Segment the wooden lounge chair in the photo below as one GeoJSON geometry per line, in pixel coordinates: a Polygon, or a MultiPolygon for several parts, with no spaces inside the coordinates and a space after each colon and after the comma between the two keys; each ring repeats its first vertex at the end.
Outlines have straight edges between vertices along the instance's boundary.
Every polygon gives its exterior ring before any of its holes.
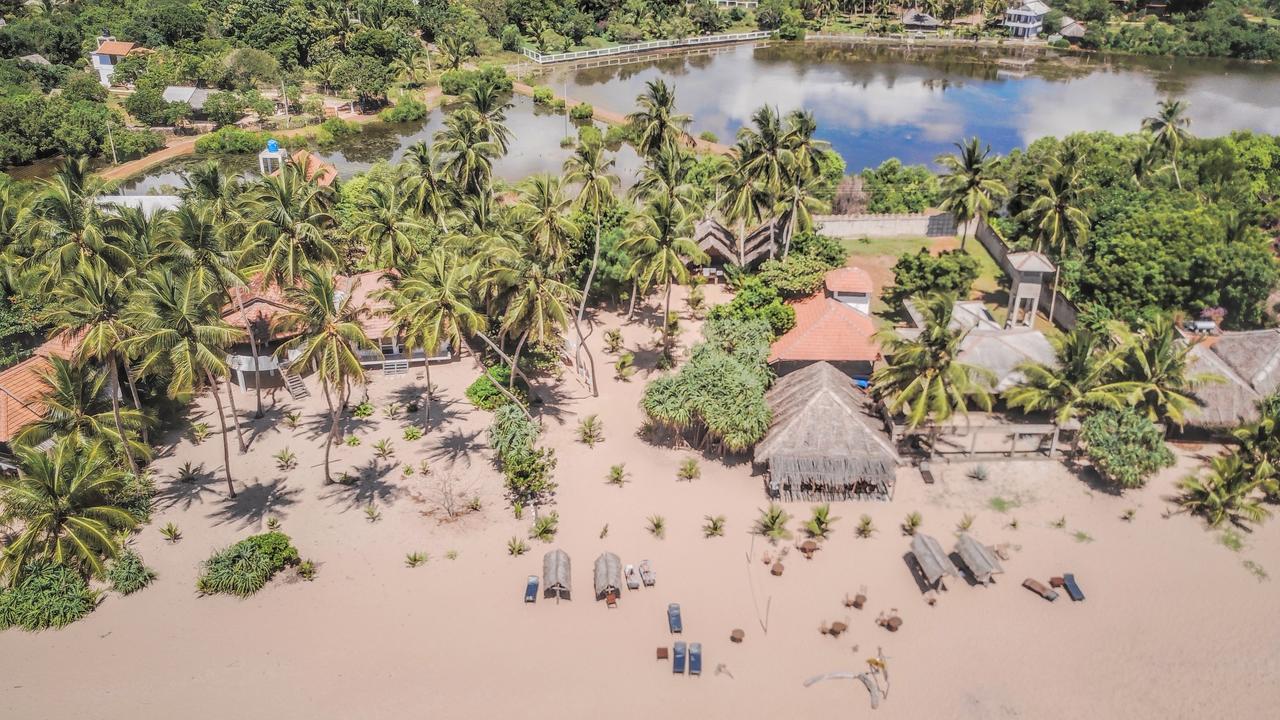
{"type": "Polygon", "coordinates": [[[625,566],[625,571],[626,583],[629,590],[638,590],[641,585],[640,577],[634,565],[629,564],[625,566]]]}
{"type": "Polygon", "coordinates": [[[524,599],[524,603],[532,603],[536,602],[539,583],[539,577],[535,575],[528,575],[524,599]]]}
{"type": "Polygon", "coordinates": [[[1058,593],[1037,580],[1030,578],[1026,578],[1022,585],[1029,590],[1039,595],[1050,602],[1055,601],[1058,597],[1058,593]]]}
{"type": "Polygon", "coordinates": [[[678,641],[674,643],[673,654],[673,674],[683,674],[685,670],[687,651],[687,647],[685,641],[678,641]]]}
{"type": "Polygon", "coordinates": [[[1066,573],[1063,577],[1064,583],[1064,588],[1073,602],[1078,602],[1083,601],[1085,597],[1076,580],[1074,574],[1070,573],[1066,573]]]}
{"type": "Polygon", "coordinates": [[[640,562],[638,570],[644,586],[651,587],[656,584],[656,575],[652,569],[649,560],[645,559],[640,562]]]}
{"type": "Polygon", "coordinates": [[[682,615],[679,603],[672,603],[668,605],[667,613],[669,629],[670,633],[675,634],[679,634],[683,632],[682,615]]]}
{"type": "Polygon", "coordinates": [[[702,647],[700,643],[694,642],[689,647],[689,672],[690,676],[700,676],[702,667],[702,647]]]}

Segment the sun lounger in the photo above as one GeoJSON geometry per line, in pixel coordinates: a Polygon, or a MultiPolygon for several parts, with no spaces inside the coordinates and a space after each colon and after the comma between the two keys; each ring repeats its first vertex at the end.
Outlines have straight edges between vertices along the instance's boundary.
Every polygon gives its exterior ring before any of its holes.
{"type": "Polygon", "coordinates": [[[694,642],[689,647],[689,674],[692,676],[699,676],[702,668],[702,647],[700,643],[694,642]]]}
{"type": "Polygon", "coordinates": [[[674,643],[673,654],[673,674],[683,674],[685,671],[686,657],[686,643],[683,641],[678,641],[674,643]]]}
{"type": "Polygon", "coordinates": [[[539,577],[535,575],[528,575],[524,599],[525,603],[532,603],[536,601],[539,583],[539,577]]]}
{"type": "Polygon", "coordinates": [[[1072,573],[1068,573],[1063,575],[1064,587],[1072,601],[1077,602],[1083,601],[1085,597],[1072,573]]]}
{"type": "Polygon", "coordinates": [[[649,560],[643,560],[639,565],[639,570],[644,586],[651,587],[656,584],[656,575],[652,569],[649,560]]]}
{"type": "Polygon", "coordinates": [[[1058,593],[1050,589],[1040,582],[1031,578],[1027,578],[1023,583],[1023,587],[1039,595],[1043,598],[1052,602],[1058,598],[1058,593]]]}
{"type": "Polygon", "coordinates": [[[626,579],[626,583],[629,590],[638,590],[641,585],[640,577],[634,565],[627,564],[624,571],[626,579]]]}
{"type": "Polygon", "coordinates": [[[679,634],[683,631],[681,609],[679,603],[670,603],[667,612],[669,629],[672,634],[679,634]]]}

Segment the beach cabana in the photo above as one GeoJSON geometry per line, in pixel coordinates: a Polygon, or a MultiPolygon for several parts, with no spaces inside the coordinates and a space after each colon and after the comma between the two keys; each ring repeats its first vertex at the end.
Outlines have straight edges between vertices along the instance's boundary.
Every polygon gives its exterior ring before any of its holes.
{"type": "Polygon", "coordinates": [[[993,551],[967,534],[960,534],[957,539],[955,547],[955,552],[977,582],[987,584],[994,580],[993,575],[1003,573],[1002,566],[993,551]]]}
{"type": "Polygon", "coordinates": [[[614,554],[606,552],[601,554],[595,561],[594,572],[594,588],[597,601],[611,597],[616,600],[619,595],[622,584],[620,559],[614,554]]]}
{"type": "Polygon", "coordinates": [[[819,362],[780,378],[766,397],[773,414],[773,423],[767,435],[755,448],[754,461],[768,465],[769,495],[789,500],[872,499],[886,500],[892,497],[898,458],[888,440],[877,426],[865,395],[848,376],[829,363],[819,362]]]}
{"type": "Polygon", "coordinates": [[[559,599],[571,599],[571,566],[570,559],[567,553],[561,549],[555,549],[545,553],[543,561],[543,573],[544,597],[555,597],[559,599]]]}
{"type": "Polygon", "coordinates": [[[913,538],[910,546],[911,552],[917,563],[928,586],[932,588],[945,587],[943,580],[945,576],[958,577],[958,572],[951,560],[936,539],[931,536],[917,533],[913,538]]]}

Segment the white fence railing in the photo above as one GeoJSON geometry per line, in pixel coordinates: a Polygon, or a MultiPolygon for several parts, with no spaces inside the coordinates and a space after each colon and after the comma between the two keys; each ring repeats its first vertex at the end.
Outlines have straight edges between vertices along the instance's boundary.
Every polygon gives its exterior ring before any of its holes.
{"type": "Polygon", "coordinates": [[[521,53],[538,64],[547,64],[634,53],[666,48],[692,47],[706,45],[749,41],[769,38],[772,33],[768,31],[754,31],[750,32],[691,37],[682,39],[657,40],[618,46],[554,54],[543,54],[532,48],[523,47],[521,53]]]}
{"type": "Polygon", "coordinates": [[[758,0],[713,0],[713,4],[720,7],[740,7],[753,8],[758,6],[759,4],[758,0]]]}

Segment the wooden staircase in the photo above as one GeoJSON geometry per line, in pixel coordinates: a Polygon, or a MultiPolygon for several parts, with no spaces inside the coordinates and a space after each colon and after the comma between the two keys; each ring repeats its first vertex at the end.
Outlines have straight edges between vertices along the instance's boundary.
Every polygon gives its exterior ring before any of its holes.
{"type": "Polygon", "coordinates": [[[310,393],[301,377],[291,371],[288,367],[281,365],[280,370],[281,376],[289,393],[294,400],[301,400],[310,397],[310,393]]]}

